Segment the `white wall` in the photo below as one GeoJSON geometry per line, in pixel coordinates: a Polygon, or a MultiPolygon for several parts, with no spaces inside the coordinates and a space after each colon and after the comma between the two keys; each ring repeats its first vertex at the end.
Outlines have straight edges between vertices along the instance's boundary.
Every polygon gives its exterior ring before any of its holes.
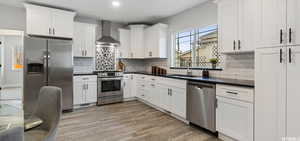
{"type": "Polygon", "coordinates": [[[23,8],[17,8],[5,5],[0,5],[0,14],[1,20],[0,25],[0,29],[5,29],[20,30],[25,31],[26,27],[26,16],[25,9],[23,8]]]}
{"type": "Polygon", "coordinates": [[[2,69],[3,71],[2,81],[2,85],[7,86],[22,86],[23,80],[23,74],[22,70],[13,70],[12,57],[13,59],[12,52],[12,48],[17,47],[22,47],[23,45],[23,38],[20,36],[14,36],[8,35],[10,36],[2,36],[2,43],[3,41],[2,49],[0,49],[4,52],[1,55],[3,67],[2,69]]]}

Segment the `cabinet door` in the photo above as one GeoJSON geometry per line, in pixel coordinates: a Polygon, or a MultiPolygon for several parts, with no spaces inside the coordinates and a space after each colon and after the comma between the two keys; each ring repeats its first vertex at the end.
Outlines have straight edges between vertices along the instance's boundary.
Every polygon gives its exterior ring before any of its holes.
{"type": "Polygon", "coordinates": [[[285,37],[286,29],[286,0],[260,0],[259,9],[259,25],[258,29],[259,31],[258,46],[261,47],[269,47],[280,46],[286,42],[286,35],[285,37]],[[281,30],[282,32],[282,44],[281,41],[281,30]]]}
{"type": "Polygon", "coordinates": [[[73,88],[74,90],[73,103],[74,105],[78,105],[83,104],[84,100],[83,94],[84,92],[84,83],[82,82],[76,82],[75,80],[73,88]]]}
{"type": "Polygon", "coordinates": [[[97,82],[86,82],[86,90],[85,92],[87,93],[85,93],[86,101],[84,102],[89,103],[95,103],[97,100],[97,82]]]}
{"type": "Polygon", "coordinates": [[[257,49],[255,55],[255,131],[255,141],[281,141],[285,134],[286,129],[285,127],[286,117],[285,119],[286,112],[285,108],[286,100],[286,60],[284,57],[281,64],[280,61],[280,50],[282,50],[282,54],[287,53],[285,48],[276,47],[278,48],[273,48],[257,49]]]}
{"type": "Polygon", "coordinates": [[[186,90],[184,89],[172,88],[170,93],[171,97],[171,112],[181,117],[186,118],[186,90]]]}
{"type": "Polygon", "coordinates": [[[63,10],[52,9],[51,11],[52,13],[52,26],[53,36],[60,37],[69,38],[73,38],[74,19],[75,14],[72,12],[63,11],[63,10]]]}
{"type": "Polygon", "coordinates": [[[152,27],[148,27],[150,28],[146,28],[145,31],[145,58],[150,58],[154,57],[158,55],[156,52],[153,51],[156,49],[153,49],[159,47],[156,45],[158,45],[156,41],[155,43],[155,38],[160,38],[156,36],[155,35],[155,29],[152,27]]]}
{"type": "Polygon", "coordinates": [[[299,81],[300,61],[300,51],[299,46],[292,46],[287,49],[291,51],[291,58],[289,58],[289,52],[288,54],[288,58],[291,62],[288,61],[287,66],[287,137],[299,137],[300,133],[299,121],[300,117],[299,105],[300,105],[299,101],[300,97],[299,90],[299,84],[298,79],[299,81]]]}
{"type": "Polygon", "coordinates": [[[83,57],[83,50],[85,42],[83,37],[82,39],[82,34],[85,32],[83,23],[75,22],[74,27],[74,31],[73,46],[73,55],[76,57],[83,57]]]}
{"type": "Polygon", "coordinates": [[[160,102],[159,107],[160,107],[165,110],[170,111],[171,111],[170,104],[171,106],[171,99],[168,86],[162,85],[163,84],[159,84],[157,85],[157,89],[159,92],[160,98],[160,102]]]}
{"type": "Polygon", "coordinates": [[[216,125],[217,131],[222,133],[235,139],[241,141],[253,141],[253,104],[251,103],[243,102],[236,100],[229,99],[217,96],[217,104],[218,106],[216,110],[216,125]]]}
{"type": "Polygon", "coordinates": [[[130,51],[131,53],[130,45],[131,47],[130,40],[131,42],[130,35],[130,30],[124,29],[119,29],[120,35],[120,47],[118,48],[119,50],[119,58],[128,58],[132,57],[129,55],[131,55],[130,51]]]}
{"type": "Polygon", "coordinates": [[[136,97],[137,95],[137,86],[136,79],[136,75],[132,74],[131,77],[131,85],[132,83],[131,88],[131,93],[132,97],[136,97]]]}
{"type": "Polygon", "coordinates": [[[240,51],[254,51],[254,50],[257,45],[255,44],[257,40],[257,36],[258,30],[257,31],[258,23],[258,17],[257,19],[258,12],[257,14],[258,8],[257,9],[259,0],[239,0],[239,9],[238,16],[239,14],[238,32],[239,30],[238,37],[239,39],[237,43],[237,49],[240,51]]]}
{"type": "Polygon", "coordinates": [[[300,1],[298,0],[287,0],[287,22],[288,44],[291,45],[300,45],[300,11],[300,1]]]}
{"type": "Polygon", "coordinates": [[[131,40],[130,44],[131,48],[131,52],[130,57],[133,58],[144,58],[145,56],[145,52],[144,54],[145,49],[144,44],[144,26],[141,26],[137,25],[137,27],[131,27],[130,36],[130,40],[131,40]]]}
{"type": "Polygon", "coordinates": [[[86,28],[85,37],[85,48],[86,52],[85,56],[88,57],[95,57],[95,53],[96,47],[95,43],[96,41],[96,25],[88,24],[87,23],[85,30],[86,28]]]}
{"type": "Polygon", "coordinates": [[[50,36],[52,33],[52,29],[51,31],[52,25],[52,13],[50,8],[43,7],[39,6],[29,5],[31,4],[25,4],[26,8],[26,18],[27,34],[33,35],[50,36]]]}
{"type": "Polygon", "coordinates": [[[237,50],[237,46],[238,42],[237,40],[238,32],[238,0],[220,0],[218,3],[218,14],[219,32],[219,45],[221,48],[223,53],[224,52],[231,52],[237,50]]]}
{"type": "Polygon", "coordinates": [[[132,88],[131,90],[131,82],[130,78],[131,80],[131,75],[124,75],[123,84],[123,90],[124,98],[131,98],[132,97],[131,92],[132,88]]]}

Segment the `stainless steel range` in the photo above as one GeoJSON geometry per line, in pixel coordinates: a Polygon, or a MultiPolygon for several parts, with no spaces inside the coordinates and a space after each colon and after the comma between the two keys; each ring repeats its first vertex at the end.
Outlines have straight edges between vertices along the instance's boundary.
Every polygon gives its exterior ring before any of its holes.
{"type": "Polygon", "coordinates": [[[122,83],[123,79],[123,73],[121,72],[112,71],[108,72],[97,72],[98,74],[98,96],[97,105],[102,105],[121,102],[123,101],[123,87],[122,83]]]}

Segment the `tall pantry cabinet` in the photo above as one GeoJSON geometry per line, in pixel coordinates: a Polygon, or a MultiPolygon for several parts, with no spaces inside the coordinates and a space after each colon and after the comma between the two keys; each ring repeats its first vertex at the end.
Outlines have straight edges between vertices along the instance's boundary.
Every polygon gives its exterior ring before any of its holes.
{"type": "Polygon", "coordinates": [[[300,118],[299,102],[300,96],[297,87],[299,87],[298,82],[300,75],[300,41],[299,37],[300,33],[300,19],[299,15],[300,1],[296,0],[262,0],[259,5],[259,20],[260,18],[259,26],[259,34],[258,49],[256,50],[255,61],[255,88],[255,141],[264,141],[268,140],[277,141],[281,141],[286,137],[300,137],[300,132],[299,120],[300,118]]]}

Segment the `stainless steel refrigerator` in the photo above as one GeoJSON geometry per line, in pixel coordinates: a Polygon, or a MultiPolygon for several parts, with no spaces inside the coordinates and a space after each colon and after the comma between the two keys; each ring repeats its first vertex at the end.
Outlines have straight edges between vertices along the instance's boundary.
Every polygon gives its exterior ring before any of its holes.
{"type": "Polygon", "coordinates": [[[50,39],[29,37],[25,37],[24,40],[24,111],[30,113],[34,112],[37,106],[38,99],[39,93],[40,88],[44,86],[56,86],[62,88],[62,100],[63,110],[72,110],[73,104],[73,66],[72,45],[72,41],[70,40],[50,39]]]}

